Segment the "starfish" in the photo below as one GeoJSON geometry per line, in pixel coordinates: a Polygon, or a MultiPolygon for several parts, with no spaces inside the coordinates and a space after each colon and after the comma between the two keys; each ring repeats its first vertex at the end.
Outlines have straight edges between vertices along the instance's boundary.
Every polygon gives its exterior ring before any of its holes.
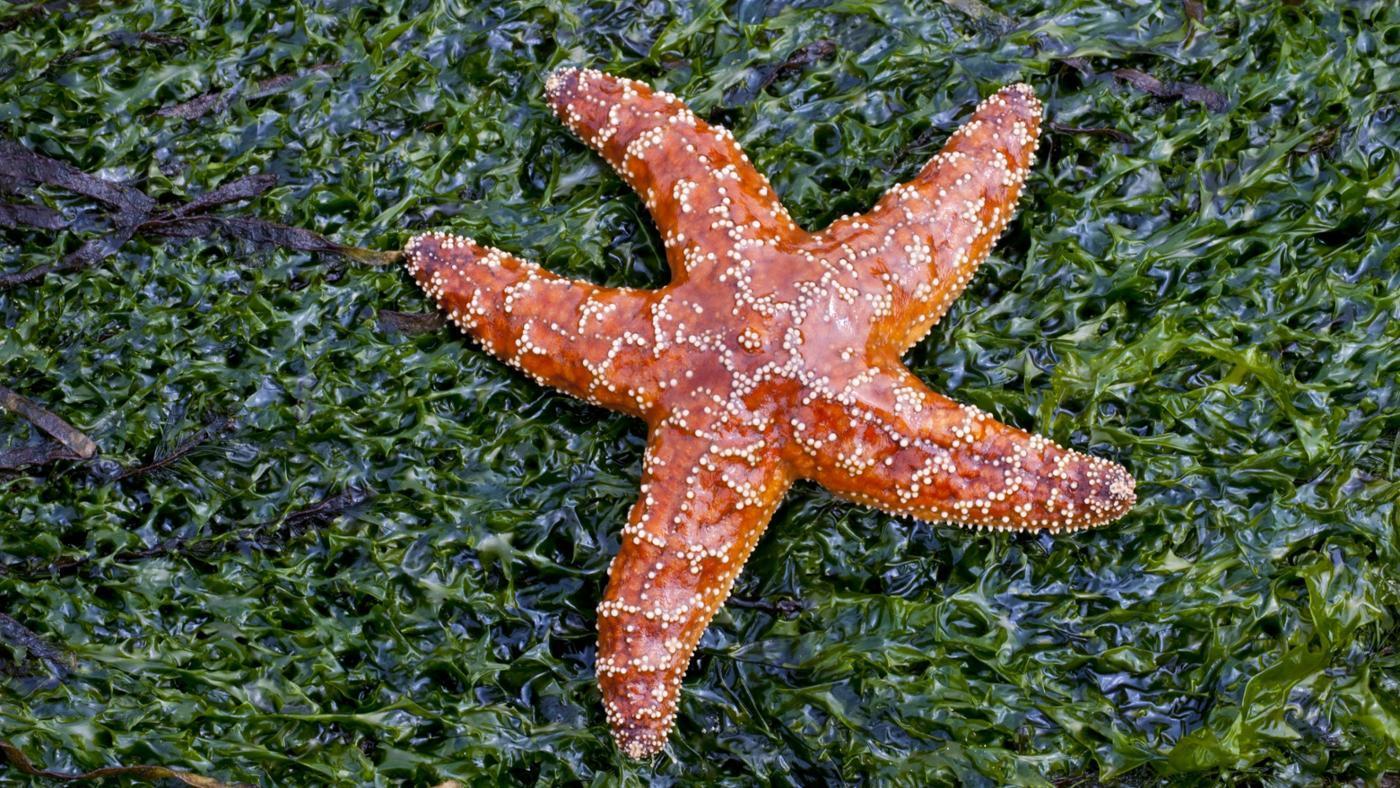
{"type": "Polygon", "coordinates": [[[640,193],[663,236],[672,281],[658,291],[604,287],[559,277],[507,252],[446,233],[419,234],[405,247],[407,269],[454,322],[488,351],[546,385],[645,420],[649,428],[639,498],[631,510],[598,614],[597,677],[613,737],[628,756],[642,758],[661,751],[675,719],[680,686],[693,652],[791,483],[811,479],[838,496],[900,515],[995,530],[1072,531],[1116,520],[1135,503],[1133,478],[1116,463],[1067,449],[935,393],[902,365],[901,356],[934,326],[965,287],[1011,217],[1038,143],[1042,106],[1028,85],[1012,85],[986,99],[913,180],[890,188],[867,214],[842,218],[817,233],[800,229],[728,130],[706,123],[674,96],[599,71],[568,68],[551,74],[545,88],[552,111],[640,193]]]}

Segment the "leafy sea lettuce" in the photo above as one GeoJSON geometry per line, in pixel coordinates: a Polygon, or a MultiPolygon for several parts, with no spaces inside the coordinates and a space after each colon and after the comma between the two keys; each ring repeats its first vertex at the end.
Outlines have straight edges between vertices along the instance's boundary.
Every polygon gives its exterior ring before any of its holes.
{"type": "MultiPolygon", "coordinates": [[[[262,248],[214,233],[179,240],[138,233],[99,265],[0,292],[0,381],[63,417],[98,443],[96,460],[55,462],[0,477],[0,611],[54,652],[0,639],[0,737],[51,770],[145,763],[265,784],[349,783],[732,782],[1072,783],[1085,780],[1376,781],[1400,768],[1400,519],[1397,515],[1400,352],[1400,10],[1384,2],[1047,2],[629,3],[135,3],[14,4],[0,16],[0,137],[176,206],[249,175],[275,174],[277,184],[235,210],[359,246],[393,251],[414,231],[450,228],[596,282],[652,287],[666,281],[660,241],[637,197],[546,111],[541,83],[558,64],[594,65],[668,88],[735,133],[805,227],[868,207],[887,186],[912,176],[979,99],[1006,82],[1029,81],[1047,102],[1049,126],[1017,220],[967,292],[909,362],[933,386],[1007,421],[1128,464],[1139,480],[1140,506],[1114,527],[1064,538],[981,534],[893,519],[799,484],[777,516],[695,659],[668,754],[653,764],[627,763],[610,743],[593,679],[594,612],[639,473],[643,425],[538,388],[449,331],[393,315],[431,309],[405,275],[321,254],[262,248]]],[[[0,181],[0,199],[67,229],[0,229],[5,273],[50,263],[110,230],[110,217],[82,195],[0,181]]],[[[39,445],[45,438],[25,421],[2,417],[0,447],[39,445]]]]}

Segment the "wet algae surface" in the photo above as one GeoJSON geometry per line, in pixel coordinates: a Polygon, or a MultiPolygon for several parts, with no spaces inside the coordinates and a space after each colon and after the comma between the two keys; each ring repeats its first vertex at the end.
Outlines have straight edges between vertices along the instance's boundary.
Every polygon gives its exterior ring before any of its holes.
{"type": "MultiPolygon", "coordinates": [[[[564,3],[175,3],[35,3],[0,10],[0,136],[24,149],[148,196],[144,225],[86,191],[0,172],[0,275],[21,274],[115,239],[96,259],[0,288],[0,381],[94,440],[97,456],[75,460],[20,414],[0,411],[0,451],[39,455],[0,473],[0,738],[40,767],[72,773],[115,764],[153,764],[246,783],[858,783],[1315,782],[1328,778],[1389,783],[1400,766],[1400,480],[1400,194],[1400,9],[1386,2],[1118,2],[564,3]],[[638,198],[544,108],[542,81],[558,65],[597,66],[674,90],[707,119],[729,126],[805,227],[867,208],[886,187],[912,176],[982,95],[1027,80],[1047,102],[1048,129],[1017,220],[963,297],[908,362],[930,384],[1003,420],[1125,463],[1139,479],[1140,505],[1113,527],[1066,537],[984,534],[896,519],[797,485],[696,653],[670,748],[653,763],[628,763],[610,742],[593,678],[595,606],[638,482],[643,425],[539,388],[443,326],[405,274],[336,253],[334,243],[392,252],[417,230],[452,229],[598,283],[655,287],[667,279],[659,239],[638,198]],[[292,243],[257,222],[312,232],[328,244],[292,243]]],[[[25,779],[10,756],[0,782],[25,779]]]]}

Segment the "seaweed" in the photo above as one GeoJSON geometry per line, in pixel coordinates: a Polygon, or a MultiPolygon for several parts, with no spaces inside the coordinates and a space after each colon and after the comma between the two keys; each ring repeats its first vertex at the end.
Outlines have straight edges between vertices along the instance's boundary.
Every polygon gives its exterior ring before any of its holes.
{"type": "Polygon", "coordinates": [[[446,316],[440,312],[411,313],[394,310],[381,309],[377,311],[379,327],[383,330],[397,331],[406,334],[421,334],[441,331],[447,324],[446,316]]]}
{"type": "Polygon", "coordinates": [[[112,476],[112,481],[121,481],[166,471],[179,462],[213,439],[236,428],[236,419],[231,416],[222,416],[210,420],[202,427],[190,435],[182,439],[168,451],[161,452],[148,462],[142,464],[120,469],[112,476]]]}
{"type": "Polygon", "coordinates": [[[151,782],[170,781],[195,788],[237,788],[246,784],[240,783],[233,786],[201,775],[154,765],[114,766],[101,767],[82,773],[72,773],[36,767],[24,752],[8,742],[0,741],[0,756],[7,765],[28,776],[45,778],[50,781],[63,782],[88,781],[114,777],[135,778],[151,782]]]}
{"type": "Polygon", "coordinates": [[[41,461],[0,475],[0,612],[62,654],[63,679],[30,648],[0,647],[0,782],[137,764],[255,784],[1091,784],[1387,784],[1400,769],[1400,398],[1400,6],[1374,2],[1109,2],[579,3],[202,4],[141,1],[16,4],[0,24],[0,271],[50,271],[0,291],[0,382],[73,424],[102,451],[84,462],[22,417],[0,413],[0,441],[41,461]],[[451,229],[597,283],[651,287],[666,281],[663,246],[637,197],[549,113],[541,92],[550,68],[596,66],[658,84],[731,129],[803,227],[869,207],[888,186],[913,176],[976,102],[1007,82],[1028,81],[1047,102],[1047,134],[1016,220],[963,297],[907,361],[931,385],[1000,419],[1125,463],[1139,479],[1140,505],[1119,525],[1065,538],[972,533],[889,517],[798,484],[774,519],[687,675],[677,732],[656,762],[629,764],[611,743],[593,680],[594,612],[638,479],[644,426],[545,390],[486,356],[442,321],[400,268],[382,266],[413,232],[451,229]],[[205,432],[221,414],[237,417],[237,430],[205,432]]]}
{"type": "MultiPolygon", "coordinates": [[[[24,657],[13,662],[14,668],[23,668],[22,662],[32,660],[42,663],[51,675],[49,686],[55,686],[68,676],[71,671],[70,661],[61,651],[44,640],[10,616],[0,612],[0,643],[12,650],[18,651],[24,657]]],[[[0,667],[5,667],[5,663],[0,661],[0,667]]]]}
{"type": "MultiPolygon", "coordinates": [[[[278,246],[299,251],[331,253],[372,265],[385,265],[397,259],[397,252],[381,252],[342,245],[304,228],[286,226],[256,217],[209,215],[208,209],[255,198],[278,184],[275,174],[256,174],[237,178],[177,207],[158,210],[156,202],[135,188],[86,174],[66,163],[34,153],[13,142],[0,139],[0,176],[9,182],[43,184],[102,201],[116,212],[108,234],[88,241],[56,264],[38,265],[26,270],[0,275],[0,290],[34,283],[53,273],[81,270],[94,265],[115,254],[137,233],[170,238],[205,238],[218,234],[260,246],[278,246]]],[[[16,222],[44,229],[55,229],[51,212],[41,206],[15,206],[10,215],[16,222]]],[[[58,220],[59,228],[67,224],[58,220]]]]}

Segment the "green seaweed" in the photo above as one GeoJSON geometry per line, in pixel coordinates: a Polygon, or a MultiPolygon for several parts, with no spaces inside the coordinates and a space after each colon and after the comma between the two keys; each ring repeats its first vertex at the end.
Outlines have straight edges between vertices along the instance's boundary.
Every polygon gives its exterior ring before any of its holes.
{"type": "MultiPolygon", "coordinates": [[[[144,0],[129,4],[35,3],[0,10],[0,138],[142,191],[167,210],[254,174],[278,179],[239,211],[353,245],[393,251],[415,231],[451,228],[596,282],[654,287],[666,280],[659,239],[638,199],[546,111],[541,84],[556,65],[594,65],[668,88],[734,132],[804,226],[868,207],[885,187],[911,176],[983,95],[1025,79],[1046,99],[1051,123],[1017,220],[971,287],[909,362],[932,385],[1012,423],[1126,463],[1139,479],[1140,505],[1113,527],[1062,538],[981,534],[894,519],[800,484],[789,496],[697,653],[668,752],[653,763],[628,763],[610,742],[592,672],[595,606],[638,478],[644,426],[537,387],[451,332],[403,315],[430,309],[404,273],[213,234],[173,239],[138,233],[99,264],[0,292],[0,380],[90,435],[101,451],[92,461],[60,460],[0,476],[0,612],[66,660],[55,674],[25,646],[0,640],[0,736],[42,768],[74,772],[137,762],[260,784],[432,782],[1022,783],[1391,780],[1400,767],[1400,442],[1400,6],[1384,2],[1094,2],[1066,0],[694,4],[585,2],[193,3],[144,0]]],[[[0,273],[49,264],[114,230],[111,217],[87,196],[1,182],[0,273]]],[[[20,419],[0,413],[0,447],[39,445],[45,438],[20,419]]]]}

